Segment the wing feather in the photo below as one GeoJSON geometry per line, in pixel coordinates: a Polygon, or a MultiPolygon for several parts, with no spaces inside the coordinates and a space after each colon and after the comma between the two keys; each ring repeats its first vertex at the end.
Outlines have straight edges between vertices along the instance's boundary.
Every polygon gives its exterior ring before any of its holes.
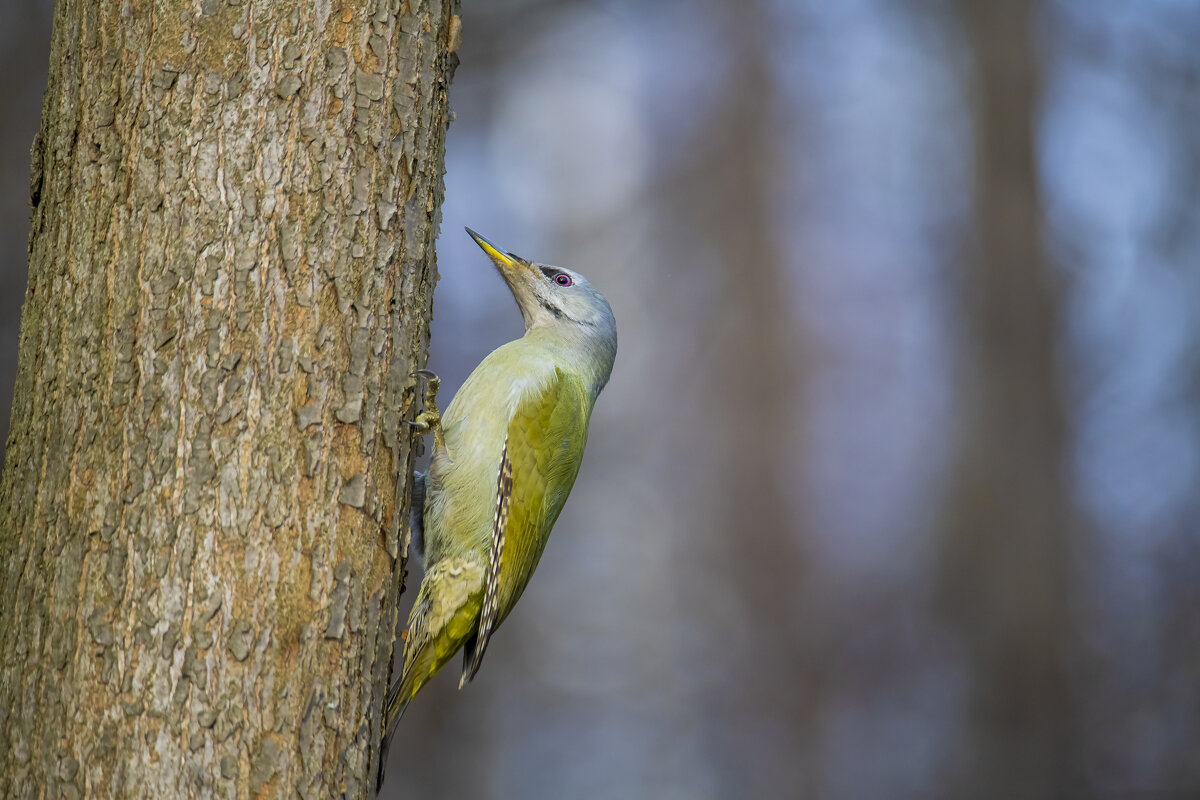
{"type": "Polygon", "coordinates": [[[473,679],[481,664],[483,655],[497,623],[500,576],[506,529],[513,487],[512,464],[508,457],[508,441],[506,436],[498,472],[495,509],[484,598],[477,634],[465,649],[464,670],[459,687],[473,679]]]}
{"type": "Polygon", "coordinates": [[[556,368],[553,378],[539,391],[532,392],[522,399],[508,427],[497,477],[497,495],[487,579],[479,626],[474,640],[466,644],[461,684],[471,681],[478,670],[492,634],[514,606],[533,573],[554,524],[576,479],[584,449],[591,407],[590,396],[581,380],[556,368]]]}

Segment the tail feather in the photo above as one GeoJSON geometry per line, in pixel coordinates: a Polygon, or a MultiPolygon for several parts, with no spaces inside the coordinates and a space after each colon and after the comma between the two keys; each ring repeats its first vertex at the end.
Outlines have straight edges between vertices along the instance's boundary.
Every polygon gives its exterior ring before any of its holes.
{"type": "Polygon", "coordinates": [[[384,737],[385,743],[390,741],[400,720],[413,696],[413,676],[411,671],[394,684],[389,691],[385,706],[384,719],[386,727],[384,737]]]}
{"type": "Polygon", "coordinates": [[[469,637],[474,640],[482,601],[484,577],[483,565],[472,559],[443,559],[427,571],[410,615],[402,659],[401,677],[389,690],[384,709],[382,738],[376,788],[377,793],[383,782],[388,748],[399,721],[413,697],[461,647],[469,637]]]}
{"type": "Polygon", "coordinates": [[[390,688],[384,709],[384,733],[380,749],[376,784],[375,791],[378,796],[384,782],[390,744],[398,724],[406,710],[412,698],[412,677],[410,673],[405,675],[390,688]]]}

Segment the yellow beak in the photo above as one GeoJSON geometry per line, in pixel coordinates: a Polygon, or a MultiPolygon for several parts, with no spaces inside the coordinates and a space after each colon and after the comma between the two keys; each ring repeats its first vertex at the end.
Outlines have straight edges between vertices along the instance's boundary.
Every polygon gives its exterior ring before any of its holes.
{"type": "Polygon", "coordinates": [[[497,245],[470,228],[465,228],[466,231],[483,250],[502,272],[509,270],[514,270],[529,263],[514,254],[505,252],[497,245]]]}

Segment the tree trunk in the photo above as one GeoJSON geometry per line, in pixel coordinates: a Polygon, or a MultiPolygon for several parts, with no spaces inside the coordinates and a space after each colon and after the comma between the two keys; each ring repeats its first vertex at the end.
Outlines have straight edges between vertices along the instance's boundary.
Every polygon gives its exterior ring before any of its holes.
{"type": "Polygon", "coordinates": [[[406,548],[411,442],[399,422],[413,411],[415,370],[427,347],[449,81],[458,31],[457,0],[386,2],[61,0],[56,11],[43,123],[33,153],[29,284],[23,313],[12,427],[0,498],[0,797],[363,796],[372,784],[406,548]]]}
{"type": "Polygon", "coordinates": [[[1064,660],[1070,640],[1068,608],[1068,543],[1073,524],[1065,478],[1066,442],[1055,367],[1058,322],[1053,270],[1041,247],[1041,215],[1034,149],[1035,115],[1039,98],[1033,1],[960,4],[977,60],[975,239],[966,272],[962,354],[964,425],[955,491],[951,499],[939,586],[942,608],[963,647],[969,679],[965,729],[956,742],[956,769],[947,796],[986,798],[1049,798],[1071,796],[1070,709],[1064,660]]]}

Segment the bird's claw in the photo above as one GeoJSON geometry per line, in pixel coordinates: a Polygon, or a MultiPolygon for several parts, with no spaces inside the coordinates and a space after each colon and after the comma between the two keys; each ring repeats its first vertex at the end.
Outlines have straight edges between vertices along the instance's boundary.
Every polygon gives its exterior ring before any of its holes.
{"type": "Polygon", "coordinates": [[[446,445],[440,412],[437,406],[437,396],[440,385],[440,378],[430,370],[421,369],[413,372],[411,376],[424,378],[426,382],[426,390],[423,398],[424,410],[413,420],[406,423],[412,427],[418,436],[433,432],[436,448],[444,452],[448,459],[449,455],[446,445]]]}
{"type": "Polygon", "coordinates": [[[436,402],[438,393],[440,386],[440,379],[438,375],[430,370],[426,369],[419,369],[410,374],[414,377],[420,377],[426,379],[426,389],[423,400],[427,412],[431,411],[440,418],[436,402]]]}

